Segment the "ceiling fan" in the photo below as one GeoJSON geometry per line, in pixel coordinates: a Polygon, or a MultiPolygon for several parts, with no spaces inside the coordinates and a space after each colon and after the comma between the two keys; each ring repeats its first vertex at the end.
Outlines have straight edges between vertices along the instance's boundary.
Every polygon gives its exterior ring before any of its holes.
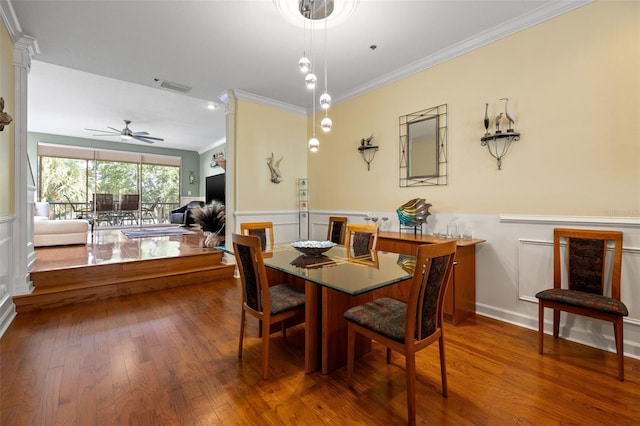
{"type": "Polygon", "coordinates": [[[125,141],[133,139],[148,143],[154,143],[154,141],[162,141],[165,139],[154,137],[149,136],[148,137],[149,133],[144,131],[132,132],[129,128],[130,120],[124,120],[125,124],[125,128],[121,130],[111,127],[107,126],[107,128],[113,130],[111,131],[95,129],[90,129],[86,128],[86,130],[97,132],[101,132],[101,134],[96,134],[92,136],[110,136],[119,135],[122,141],[125,141]]]}

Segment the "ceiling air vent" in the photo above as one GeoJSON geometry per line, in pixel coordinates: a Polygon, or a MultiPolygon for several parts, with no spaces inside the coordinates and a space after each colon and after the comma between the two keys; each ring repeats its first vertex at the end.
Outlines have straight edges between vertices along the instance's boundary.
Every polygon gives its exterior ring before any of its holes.
{"type": "Polygon", "coordinates": [[[172,82],[166,81],[161,81],[160,86],[160,87],[171,90],[180,92],[185,93],[191,90],[191,87],[172,82]]]}

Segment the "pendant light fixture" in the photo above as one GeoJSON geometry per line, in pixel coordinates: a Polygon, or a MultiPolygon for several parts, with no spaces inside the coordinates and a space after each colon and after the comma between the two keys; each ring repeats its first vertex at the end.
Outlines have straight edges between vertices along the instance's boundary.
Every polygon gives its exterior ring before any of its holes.
{"type": "Polygon", "coordinates": [[[306,74],[310,71],[311,67],[311,61],[306,56],[306,19],[303,13],[303,55],[299,61],[298,66],[301,73],[306,74]]]}
{"type": "Polygon", "coordinates": [[[324,51],[325,57],[324,74],[325,90],[323,94],[321,95],[319,100],[321,108],[325,111],[325,117],[322,119],[320,124],[321,128],[325,133],[330,131],[332,126],[332,120],[328,116],[328,110],[331,105],[331,97],[328,92],[328,68],[327,31],[328,12],[327,7],[327,0],[324,0],[324,12],[325,17],[324,40],[324,51]]]}
{"type": "Polygon", "coordinates": [[[320,127],[325,132],[330,132],[332,125],[332,121],[328,116],[328,110],[331,105],[331,97],[328,92],[328,66],[327,43],[327,21],[334,8],[334,0],[299,0],[299,11],[302,15],[304,20],[303,27],[304,35],[303,42],[306,50],[306,19],[310,19],[310,53],[311,59],[306,57],[306,51],[304,49],[303,57],[299,60],[298,65],[300,70],[307,73],[305,77],[305,84],[307,88],[312,91],[312,122],[312,138],[308,141],[308,146],[311,152],[318,152],[320,141],[315,137],[316,124],[315,120],[316,102],[316,88],[318,80],[313,70],[315,61],[314,54],[314,42],[315,22],[319,19],[324,19],[324,91],[319,100],[320,108],[325,111],[325,117],[321,120],[320,127]]]}

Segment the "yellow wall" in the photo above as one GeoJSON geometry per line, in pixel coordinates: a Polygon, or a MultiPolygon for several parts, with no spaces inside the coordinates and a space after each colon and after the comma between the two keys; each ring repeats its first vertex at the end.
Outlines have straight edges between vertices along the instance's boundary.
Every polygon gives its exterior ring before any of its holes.
{"type": "Polygon", "coordinates": [[[236,201],[236,210],[241,212],[246,211],[276,211],[296,209],[296,177],[306,177],[306,116],[243,100],[237,100],[235,154],[237,158],[236,183],[236,193],[241,194],[236,201]],[[271,175],[266,161],[272,152],[277,160],[283,157],[279,167],[284,180],[278,184],[271,183],[271,175]]]}
{"type": "MultiPolygon", "coordinates": [[[[15,122],[13,122],[0,131],[0,217],[8,216],[15,213],[14,198],[14,136],[15,122]]],[[[13,54],[14,50],[12,41],[2,21],[0,19],[0,97],[4,97],[5,105],[4,112],[8,113],[15,121],[15,100],[13,54]]]]}
{"type": "Polygon", "coordinates": [[[330,136],[320,135],[321,149],[317,154],[309,154],[309,177],[316,187],[310,205],[313,210],[390,210],[415,197],[423,197],[433,204],[433,212],[496,213],[596,216],[640,216],[640,2],[596,2],[357,98],[332,107],[330,112],[334,125],[330,136]],[[399,116],[444,103],[448,104],[449,185],[436,187],[399,188],[398,120],[399,116]],[[515,129],[522,134],[521,140],[513,144],[500,172],[495,161],[481,145],[485,102],[489,102],[491,118],[503,110],[502,97],[510,97],[509,109],[517,115],[515,129]],[[380,149],[368,172],[357,150],[360,139],[373,133],[380,149]]]}

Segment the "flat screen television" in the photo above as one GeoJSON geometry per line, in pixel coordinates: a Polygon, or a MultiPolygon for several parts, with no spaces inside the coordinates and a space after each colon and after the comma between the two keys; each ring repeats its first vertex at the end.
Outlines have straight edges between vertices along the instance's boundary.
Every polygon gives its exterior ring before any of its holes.
{"type": "Polygon", "coordinates": [[[213,201],[216,201],[220,203],[225,204],[225,173],[220,174],[206,177],[205,190],[206,195],[205,199],[207,204],[209,204],[213,201]]]}

